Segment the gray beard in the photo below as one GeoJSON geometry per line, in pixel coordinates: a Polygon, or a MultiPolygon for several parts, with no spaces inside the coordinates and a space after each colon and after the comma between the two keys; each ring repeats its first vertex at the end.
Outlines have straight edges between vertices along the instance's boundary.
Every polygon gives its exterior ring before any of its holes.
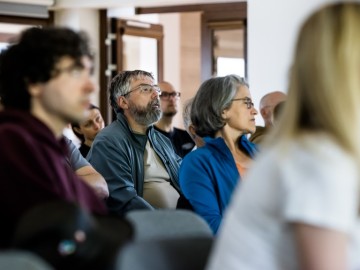
{"type": "Polygon", "coordinates": [[[147,127],[158,121],[161,117],[161,111],[160,109],[154,110],[152,107],[154,104],[159,103],[155,100],[154,102],[150,102],[145,108],[143,107],[137,106],[133,104],[130,104],[130,108],[129,111],[130,113],[133,117],[136,123],[147,127]]]}

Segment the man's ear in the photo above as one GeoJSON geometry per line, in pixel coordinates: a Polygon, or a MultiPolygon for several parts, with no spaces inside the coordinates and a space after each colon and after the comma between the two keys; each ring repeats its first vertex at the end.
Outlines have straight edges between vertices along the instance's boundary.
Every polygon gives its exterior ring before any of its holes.
{"type": "Polygon", "coordinates": [[[121,109],[126,110],[129,108],[129,103],[127,99],[123,96],[120,96],[118,99],[118,105],[121,109]]]}
{"type": "Polygon", "coordinates": [[[40,95],[41,95],[43,88],[41,83],[38,83],[34,84],[29,84],[28,87],[28,91],[31,97],[36,97],[40,95]]]}
{"type": "Polygon", "coordinates": [[[260,111],[261,116],[265,119],[267,116],[267,110],[264,108],[263,107],[260,111]]]}

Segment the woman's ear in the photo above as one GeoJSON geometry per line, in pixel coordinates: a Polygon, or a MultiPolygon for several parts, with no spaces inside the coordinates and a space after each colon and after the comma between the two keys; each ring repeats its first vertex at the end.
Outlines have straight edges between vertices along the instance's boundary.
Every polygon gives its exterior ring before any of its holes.
{"type": "Polygon", "coordinates": [[[221,115],[224,120],[227,120],[229,118],[228,114],[229,110],[225,109],[223,110],[221,115]]]}
{"type": "Polygon", "coordinates": [[[190,124],[188,128],[190,135],[194,141],[194,139],[195,139],[197,135],[195,131],[195,128],[193,124],[190,124]]]}
{"type": "Polygon", "coordinates": [[[78,127],[73,127],[73,128],[75,132],[80,134],[83,135],[83,134],[80,128],[78,127]]]}

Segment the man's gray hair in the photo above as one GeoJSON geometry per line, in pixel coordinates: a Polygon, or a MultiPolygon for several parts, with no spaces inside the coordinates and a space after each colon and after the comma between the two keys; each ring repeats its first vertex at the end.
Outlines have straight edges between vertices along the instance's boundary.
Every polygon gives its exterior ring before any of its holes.
{"type": "Polygon", "coordinates": [[[130,86],[131,82],[135,79],[138,79],[144,77],[149,77],[154,80],[154,78],[152,74],[148,72],[140,70],[135,70],[131,71],[124,71],[118,74],[114,77],[110,83],[109,88],[108,86],[110,104],[115,112],[117,113],[119,112],[123,113],[123,111],[118,105],[118,100],[120,96],[123,96],[127,94],[130,90],[130,86]]]}

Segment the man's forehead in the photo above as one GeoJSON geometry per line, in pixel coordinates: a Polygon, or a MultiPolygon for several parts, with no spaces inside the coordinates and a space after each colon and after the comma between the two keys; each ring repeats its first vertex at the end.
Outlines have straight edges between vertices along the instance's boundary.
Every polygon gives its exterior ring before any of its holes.
{"type": "MultiPolygon", "coordinates": [[[[57,62],[57,66],[63,66],[74,65],[76,64],[76,60],[73,58],[69,56],[62,56],[57,62]]],[[[90,69],[93,68],[93,62],[91,58],[87,56],[82,56],[80,59],[80,63],[86,68],[90,69]]]]}
{"type": "Polygon", "coordinates": [[[153,84],[154,80],[151,77],[143,75],[139,75],[137,76],[132,78],[130,82],[132,84],[138,83],[141,82],[145,82],[153,84]]]}

